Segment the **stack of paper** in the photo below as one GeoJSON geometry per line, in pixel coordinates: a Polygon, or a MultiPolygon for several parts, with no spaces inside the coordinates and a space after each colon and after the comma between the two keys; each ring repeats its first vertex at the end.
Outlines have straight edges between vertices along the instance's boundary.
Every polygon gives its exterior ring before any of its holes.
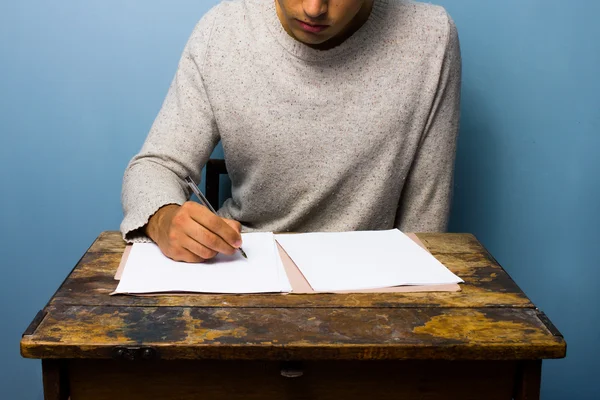
{"type": "Polygon", "coordinates": [[[455,275],[429,253],[397,229],[385,231],[366,231],[334,233],[315,233],[276,235],[276,239],[301,271],[313,289],[320,292],[371,289],[405,285],[437,285],[464,282],[455,275]]]}
{"type": "Polygon", "coordinates": [[[395,229],[386,231],[293,234],[277,235],[270,233],[242,233],[243,247],[249,259],[244,258],[238,253],[232,256],[220,255],[205,263],[189,263],[177,262],[165,257],[154,243],[133,244],[129,254],[118,286],[114,293],[132,294],[176,292],[231,293],[285,293],[294,291],[277,250],[275,238],[293,262],[290,278],[295,283],[298,276],[303,276],[314,292],[332,292],[355,291],[395,287],[403,285],[447,285],[463,282],[429,253],[400,231],[395,229]]]}
{"type": "Polygon", "coordinates": [[[251,233],[243,235],[243,247],[249,259],[243,258],[239,252],[232,256],[220,254],[213,259],[204,263],[187,263],[174,261],[163,255],[158,246],[152,243],[137,243],[132,246],[118,286],[114,293],[131,293],[192,292],[217,293],[245,293],[290,292],[291,288],[277,252],[275,242],[272,233],[251,233]]]}

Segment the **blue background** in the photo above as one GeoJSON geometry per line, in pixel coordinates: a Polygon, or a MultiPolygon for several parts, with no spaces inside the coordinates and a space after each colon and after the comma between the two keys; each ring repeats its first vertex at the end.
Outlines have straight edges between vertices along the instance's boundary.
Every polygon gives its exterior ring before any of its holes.
{"type": "MultiPolygon", "coordinates": [[[[543,399],[599,399],[600,387],[595,371],[600,369],[599,265],[597,257],[600,195],[599,174],[600,124],[600,26],[595,19],[600,13],[600,2],[593,0],[437,0],[450,11],[459,29],[464,59],[463,114],[456,173],[456,191],[451,230],[474,233],[564,334],[569,344],[567,359],[544,362],[543,399]]],[[[131,157],[138,151],[165,96],[184,45],[195,23],[217,1],[97,0],[76,1],[2,0],[0,4],[0,175],[2,191],[0,209],[2,256],[0,354],[0,399],[41,399],[40,362],[19,358],[19,336],[100,231],[118,229],[121,218],[120,193],[123,170],[131,157]]]]}

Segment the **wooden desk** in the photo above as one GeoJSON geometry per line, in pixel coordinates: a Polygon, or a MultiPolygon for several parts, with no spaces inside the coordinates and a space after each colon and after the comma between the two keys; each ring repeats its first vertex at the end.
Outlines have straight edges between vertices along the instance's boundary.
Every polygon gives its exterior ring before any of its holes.
{"type": "Polygon", "coordinates": [[[297,295],[205,295],[146,297],[108,296],[117,285],[113,278],[125,245],[118,232],[105,232],[100,235],[24,334],[20,345],[23,357],[42,359],[45,399],[169,399],[429,399],[538,399],[542,359],[565,357],[566,345],[562,336],[471,234],[418,234],[421,240],[438,259],[466,281],[461,292],[452,293],[297,295]]]}

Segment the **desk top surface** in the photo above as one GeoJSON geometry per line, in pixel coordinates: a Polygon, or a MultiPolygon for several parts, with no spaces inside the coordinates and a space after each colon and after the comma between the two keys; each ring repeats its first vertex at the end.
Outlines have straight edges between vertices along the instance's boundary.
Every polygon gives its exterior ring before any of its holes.
{"type": "Polygon", "coordinates": [[[200,294],[156,297],[109,296],[118,283],[113,279],[125,246],[118,232],[104,232],[94,242],[43,310],[32,323],[21,340],[21,354],[29,358],[112,358],[119,347],[150,347],[157,356],[164,359],[363,359],[495,359],[502,360],[557,358],[565,357],[566,345],[562,336],[545,316],[541,313],[503,269],[471,234],[416,234],[434,256],[465,281],[460,292],[283,295],[279,294],[235,295],[200,294]]]}

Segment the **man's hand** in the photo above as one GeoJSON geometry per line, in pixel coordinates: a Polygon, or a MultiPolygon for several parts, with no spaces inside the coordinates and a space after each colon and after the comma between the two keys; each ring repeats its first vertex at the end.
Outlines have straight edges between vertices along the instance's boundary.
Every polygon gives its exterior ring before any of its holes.
{"type": "Polygon", "coordinates": [[[242,245],[241,236],[241,225],[237,221],[220,218],[205,207],[195,202],[188,201],[181,206],[177,205],[168,205],[161,208],[151,217],[146,227],[146,233],[159,247],[166,256],[176,261],[193,262],[202,262],[212,258],[218,253],[232,255],[242,245]]]}

